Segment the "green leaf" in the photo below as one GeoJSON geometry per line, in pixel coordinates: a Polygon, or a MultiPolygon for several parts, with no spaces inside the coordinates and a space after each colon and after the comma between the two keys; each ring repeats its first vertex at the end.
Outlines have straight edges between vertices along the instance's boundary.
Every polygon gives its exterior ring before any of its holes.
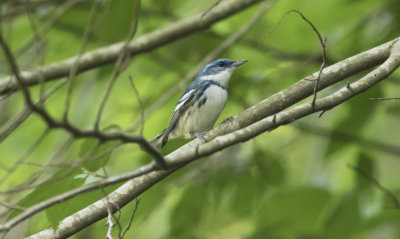
{"type": "Polygon", "coordinates": [[[374,162],[370,156],[364,152],[361,152],[358,157],[357,162],[357,168],[362,171],[360,172],[354,172],[356,173],[357,181],[357,188],[361,189],[367,189],[374,185],[372,185],[368,178],[365,177],[364,174],[368,177],[374,177],[374,162]]]}
{"type": "Polygon", "coordinates": [[[132,20],[133,15],[134,11],[135,1],[127,1],[129,2],[121,1],[109,1],[107,7],[106,5],[107,10],[102,18],[97,25],[95,31],[99,38],[105,41],[105,42],[112,43],[120,41],[125,40],[128,34],[128,30],[130,29],[132,20]]]}
{"type": "MultiPolygon", "coordinates": [[[[28,207],[36,204],[40,202],[67,191],[75,188],[84,184],[85,179],[81,177],[79,178],[75,177],[83,172],[79,169],[75,168],[71,170],[70,168],[62,168],[57,171],[51,178],[37,187],[28,195],[24,199],[19,202],[19,206],[20,205],[24,207],[28,207]]],[[[18,211],[13,211],[10,215],[9,219],[10,219],[16,216],[21,212],[18,211]]],[[[51,220],[53,226],[57,226],[59,224],[55,220],[51,220]]]]}
{"type": "Polygon", "coordinates": [[[279,157],[269,152],[265,152],[258,150],[253,157],[253,161],[255,164],[257,169],[261,175],[260,180],[271,186],[278,186],[284,183],[286,176],[286,172],[283,164],[282,163],[282,158],[279,157]]]}
{"type": "MultiPolygon", "coordinates": [[[[94,172],[107,165],[111,156],[113,147],[118,143],[114,141],[107,141],[103,143],[99,143],[97,139],[88,138],[83,141],[81,147],[79,151],[79,157],[85,159],[82,165],[86,169],[90,171],[94,172]]],[[[103,131],[121,130],[117,125],[110,125],[103,129],[103,131]]]]}
{"type": "MultiPolygon", "coordinates": [[[[92,151],[87,153],[85,161],[82,164],[85,169],[94,172],[105,166],[109,162],[112,152],[112,148],[118,143],[110,141],[106,142],[99,145],[95,145],[92,151]]],[[[93,145],[93,142],[89,142],[85,144],[85,143],[81,146],[87,149],[88,149],[87,145],[93,145]]]]}
{"type": "Polygon", "coordinates": [[[265,201],[263,206],[258,215],[258,228],[256,231],[262,230],[267,227],[271,227],[271,236],[275,238],[282,236],[285,238],[288,236],[303,235],[308,235],[319,232],[326,209],[330,200],[331,196],[328,192],[319,188],[309,187],[301,187],[287,190],[282,189],[274,193],[265,201]]]}
{"type": "Polygon", "coordinates": [[[328,239],[344,238],[348,238],[360,228],[361,222],[361,218],[359,209],[358,194],[354,193],[350,193],[344,197],[339,203],[334,210],[332,214],[328,219],[325,225],[324,233],[328,239]]]}
{"type": "Polygon", "coordinates": [[[206,194],[206,190],[201,187],[192,186],[187,188],[178,205],[173,212],[171,216],[171,228],[170,235],[176,238],[190,238],[193,233],[199,225],[203,216],[204,211],[202,202],[206,194]],[[190,218],[190,223],[188,223],[188,218],[190,218]]]}

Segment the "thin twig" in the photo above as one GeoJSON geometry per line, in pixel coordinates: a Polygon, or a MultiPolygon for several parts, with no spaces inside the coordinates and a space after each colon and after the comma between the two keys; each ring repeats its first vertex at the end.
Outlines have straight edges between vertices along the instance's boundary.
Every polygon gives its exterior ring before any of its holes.
{"type": "MultiPolygon", "coordinates": [[[[133,181],[128,182],[110,194],[110,196],[123,200],[127,197],[136,197],[144,191],[175,171],[199,157],[204,157],[214,153],[235,144],[246,141],[264,132],[270,128],[290,123],[294,119],[299,119],[321,110],[338,105],[373,86],[390,75],[393,71],[399,67],[400,58],[400,54],[396,53],[389,56],[382,66],[375,69],[364,77],[353,83],[353,91],[351,92],[345,88],[337,91],[329,96],[318,99],[317,108],[312,108],[308,102],[294,107],[285,111],[277,112],[279,109],[275,108],[275,104],[263,104],[276,100],[281,100],[283,106],[288,107],[294,104],[312,94],[309,90],[308,84],[303,80],[299,81],[305,86],[299,85],[299,82],[276,94],[251,107],[253,114],[249,114],[247,109],[234,118],[236,122],[228,129],[224,128],[225,125],[210,132],[211,136],[222,135],[216,140],[212,140],[200,146],[197,152],[195,152],[198,141],[196,140],[166,156],[173,166],[166,170],[159,171],[154,163],[141,168],[140,172],[136,170],[129,177],[137,177],[139,174],[144,176],[133,181]],[[304,98],[299,98],[284,100],[284,96],[298,94],[304,98]],[[239,122],[247,121],[241,129],[239,129],[239,122]],[[277,114],[276,120],[276,124],[273,124],[273,114],[277,114]],[[272,113],[270,116],[264,116],[265,112],[272,113]],[[144,187],[135,187],[139,185],[144,187]],[[307,95],[303,92],[306,91],[307,95]]],[[[80,188],[60,195],[33,206],[9,221],[0,225],[0,231],[7,231],[26,219],[52,205],[62,200],[64,201],[78,194],[93,190],[109,185],[122,178],[121,175],[116,178],[111,177],[103,181],[99,184],[85,185],[80,188]]],[[[90,218],[94,215],[88,212],[92,206],[90,206],[74,214],[62,221],[57,229],[47,229],[40,234],[53,235],[56,233],[63,235],[70,235],[95,222],[97,218],[90,218]],[[82,217],[88,220],[83,223],[82,217]]],[[[349,66],[355,61],[362,59],[363,63],[368,62],[368,57],[363,53],[338,63],[326,70],[330,77],[336,76],[338,69],[342,70],[347,76],[354,74],[359,71],[354,71],[349,66]]],[[[96,208],[96,212],[107,212],[107,208],[103,206],[100,208],[96,208]]],[[[325,86],[327,80],[325,77],[321,83],[325,86]]],[[[126,201],[120,201],[121,208],[126,202],[126,201]]],[[[338,76],[334,79],[344,79],[338,76]]],[[[376,47],[372,51],[376,53],[376,47]]],[[[371,63],[369,67],[375,66],[371,63]]],[[[104,204],[103,200],[99,201],[104,204]]]]}
{"type": "MultiPolygon", "coordinates": [[[[75,138],[70,138],[57,152],[45,165],[36,165],[42,167],[42,169],[39,173],[43,173],[46,168],[63,167],[68,166],[68,170],[62,174],[53,177],[48,180],[34,184],[29,185],[24,187],[19,186],[11,190],[4,191],[0,191],[0,195],[3,194],[12,194],[31,189],[35,188],[39,186],[53,182],[67,177],[73,174],[77,168],[81,166],[83,162],[87,161],[87,158],[91,157],[91,153],[98,149],[101,143],[99,142],[93,146],[89,149],[85,156],[80,159],[76,160],[72,163],[68,164],[64,163],[58,164],[54,164],[53,161],[57,160],[66,149],[68,149],[73,142],[75,138]]],[[[93,158],[93,160],[101,157],[110,152],[111,151],[107,150],[93,158]]]]}
{"type": "MultiPolygon", "coordinates": [[[[274,58],[280,60],[295,60],[304,64],[311,63],[321,63],[320,59],[320,54],[312,53],[311,55],[309,54],[299,53],[286,51],[282,49],[267,44],[263,42],[264,39],[257,36],[257,39],[249,38],[243,38],[238,41],[239,45],[252,48],[257,51],[270,55],[274,58]]],[[[206,32],[206,36],[212,37],[218,39],[225,39],[228,37],[224,34],[219,33],[210,29],[206,32]]],[[[334,61],[331,59],[327,59],[327,64],[334,61]]]]}
{"type": "Polygon", "coordinates": [[[8,202],[0,201],[0,205],[1,205],[9,209],[14,209],[22,211],[26,210],[26,208],[22,207],[21,206],[9,203],[8,202]]]}
{"type": "Polygon", "coordinates": [[[21,164],[26,165],[33,166],[41,168],[47,167],[48,168],[59,168],[66,167],[71,165],[71,163],[58,163],[52,164],[54,163],[44,164],[28,161],[24,162],[21,164]]]}
{"type": "Polygon", "coordinates": [[[25,107],[17,116],[10,120],[11,124],[0,133],[0,143],[4,141],[14,130],[26,120],[31,113],[32,112],[29,107],[25,107]]]}
{"type": "MultiPolygon", "coordinates": [[[[0,133],[0,143],[6,139],[15,129],[19,126],[31,115],[32,111],[29,107],[25,107],[16,117],[10,120],[11,124],[11,125],[7,127],[4,131],[0,133]]],[[[45,96],[38,101],[37,104],[42,105],[48,97],[49,97],[54,93],[62,86],[67,82],[66,79],[65,79],[58,81],[56,84],[46,91],[45,96]]]]}
{"type": "Polygon", "coordinates": [[[131,75],[129,76],[129,80],[133,89],[139,105],[140,111],[140,133],[138,134],[143,135],[143,132],[145,120],[144,109],[144,105],[141,99],[138,91],[135,85],[131,75]]]}
{"type": "Polygon", "coordinates": [[[15,162],[14,166],[8,169],[7,173],[0,179],[0,185],[4,183],[4,182],[20,165],[24,163],[24,162],[32,153],[42,142],[46,137],[49,134],[50,130],[49,128],[46,128],[44,131],[34,143],[20,158],[17,162],[15,162]]]}
{"type": "Polygon", "coordinates": [[[107,204],[108,219],[106,225],[108,224],[109,226],[107,234],[107,238],[112,238],[112,229],[116,224],[119,228],[119,234],[122,229],[120,222],[121,212],[119,205],[115,204],[115,203],[110,201],[106,191],[105,191],[103,187],[99,187],[100,190],[103,194],[107,204]],[[118,217],[116,216],[112,207],[113,206],[115,206],[117,209],[118,213],[118,217]],[[115,222],[116,223],[113,223],[112,218],[114,218],[115,222]]]}
{"type": "MultiPolygon", "coordinates": [[[[244,24],[241,28],[220,44],[209,53],[188,73],[173,87],[172,87],[166,92],[155,102],[148,108],[145,114],[145,119],[149,118],[153,113],[174,95],[185,87],[188,81],[196,77],[196,76],[206,64],[213,60],[229,48],[233,44],[243,37],[248,30],[255,24],[260,21],[259,20],[269,8],[271,4],[270,1],[265,1],[260,6],[258,10],[249,21],[244,24]]],[[[140,120],[137,120],[127,131],[133,131],[137,129],[140,124],[140,120]]]]}
{"type": "MultiPolygon", "coordinates": [[[[26,162],[22,164],[40,167],[43,169],[38,172],[32,177],[34,180],[30,179],[30,184],[25,183],[22,185],[28,185],[24,187],[20,185],[11,190],[4,191],[0,191],[0,195],[3,194],[12,194],[24,191],[35,188],[39,186],[53,182],[67,177],[73,174],[74,170],[82,165],[82,163],[89,161],[96,160],[100,158],[109,153],[123,144],[120,142],[115,145],[104,151],[94,156],[92,156],[90,152],[94,152],[100,145],[99,143],[90,148],[87,154],[83,157],[79,159],[75,160],[71,163],[50,163],[55,160],[50,160],[45,165],[32,162],[26,162]],[[60,175],[56,177],[52,177],[51,179],[36,184],[32,184],[37,178],[44,170],[46,168],[60,168],[63,167],[68,167],[69,170],[60,175]]],[[[106,173],[103,167],[104,175],[106,176],[102,176],[95,173],[90,173],[86,171],[84,172],[104,179],[108,178],[107,177],[106,173]]],[[[69,141],[62,147],[66,147],[69,141]]],[[[72,138],[69,140],[73,140],[72,138]]],[[[53,158],[55,158],[56,154],[53,158]]]]}
{"type": "MultiPolygon", "coordinates": [[[[79,2],[84,1],[82,0],[71,0],[64,2],[61,6],[56,9],[54,13],[50,16],[48,21],[46,21],[41,29],[39,29],[39,34],[43,37],[64,14],[67,11],[72,7],[79,2]]],[[[27,51],[35,42],[35,38],[33,37],[28,40],[20,47],[16,50],[14,54],[17,56],[27,51]]]]}
{"type": "Polygon", "coordinates": [[[89,19],[86,25],[82,39],[79,52],[70,70],[68,81],[69,81],[66,100],[65,103],[65,107],[63,115],[63,119],[64,121],[68,121],[68,115],[70,107],[71,101],[71,96],[73,88],[75,78],[78,71],[78,67],[83,53],[84,53],[86,48],[89,41],[90,36],[94,28],[97,17],[97,15],[100,9],[103,0],[96,0],[93,4],[89,15],[89,19]]]}
{"type": "Polygon", "coordinates": [[[98,173],[86,170],[84,170],[85,175],[86,174],[97,178],[106,179],[107,177],[103,175],[99,174],[98,173]]]}
{"type": "MultiPolygon", "coordinates": [[[[116,179],[118,181],[123,181],[131,178],[138,177],[146,173],[158,170],[154,163],[138,169],[128,174],[122,175],[117,176],[119,177],[114,177],[103,180],[98,183],[90,185],[85,185],[77,190],[68,192],[64,194],[60,195],[56,198],[53,198],[44,202],[39,205],[36,205],[28,211],[23,214],[20,214],[19,217],[14,220],[8,225],[12,225],[19,222],[43,209],[42,208],[52,205],[60,200],[60,199],[65,200],[75,195],[83,193],[87,190],[92,190],[100,188],[98,187],[103,187],[107,185],[114,184],[116,179]]],[[[169,171],[173,171],[175,169],[170,167],[169,171]]]]}
{"type": "MultiPolygon", "coordinates": [[[[25,6],[28,18],[33,34],[33,41],[37,43],[36,46],[36,55],[39,60],[39,65],[43,65],[45,60],[45,56],[43,52],[43,48],[40,43],[41,41],[41,36],[37,26],[35,22],[32,5],[31,6],[30,0],[25,0],[25,6]]],[[[39,71],[40,96],[39,97],[40,99],[44,97],[45,89],[45,82],[44,77],[41,71],[39,71]]]]}
{"type": "Polygon", "coordinates": [[[368,98],[371,100],[400,100],[400,98],[368,98]]]}
{"type": "Polygon", "coordinates": [[[107,101],[110,95],[112,89],[118,77],[123,70],[123,68],[129,60],[130,53],[128,49],[129,42],[133,39],[137,31],[140,9],[140,0],[136,0],[134,6],[134,12],[132,20],[131,25],[130,31],[127,38],[124,43],[123,47],[122,47],[120,52],[112,74],[106,91],[103,97],[99,107],[96,119],[94,126],[95,130],[98,131],[101,118],[104,109],[107,101]]]}
{"type": "Polygon", "coordinates": [[[0,44],[3,50],[5,56],[9,64],[9,66],[17,81],[22,91],[25,102],[30,108],[33,104],[29,91],[24,84],[24,82],[21,76],[20,75],[18,67],[14,58],[11,52],[11,51],[6,43],[3,38],[2,32],[0,30],[0,44]]]}
{"type": "Polygon", "coordinates": [[[127,226],[123,232],[119,234],[119,239],[123,239],[123,238],[128,230],[129,230],[133,222],[134,217],[138,208],[139,204],[141,200],[140,198],[136,198],[135,201],[135,207],[132,212],[130,219],[127,226]]]}
{"type": "Polygon", "coordinates": [[[326,110],[322,110],[318,116],[318,118],[320,118],[328,111],[326,110]]]}
{"type": "Polygon", "coordinates": [[[373,185],[383,193],[391,200],[394,205],[396,209],[400,210],[400,203],[396,196],[389,190],[387,189],[379,183],[379,181],[367,173],[365,172],[360,168],[356,166],[353,166],[349,164],[347,166],[354,171],[363,177],[369,182],[373,185]]]}
{"type": "Polygon", "coordinates": [[[37,172],[32,176],[24,182],[11,189],[3,191],[0,191],[0,194],[11,194],[20,192],[35,188],[40,185],[51,182],[55,180],[61,179],[63,175],[61,175],[57,177],[52,178],[52,180],[48,180],[44,182],[36,183],[38,184],[33,184],[43,173],[48,168],[47,164],[53,163],[54,161],[58,161],[61,157],[62,154],[71,146],[74,141],[74,138],[70,137],[56,152],[51,158],[43,167],[41,170],[37,172]]]}
{"type": "Polygon", "coordinates": [[[106,238],[108,239],[112,239],[112,229],[114,226],[114,224],[112,220],[113,216],[113,213],[110,205],[109,204],[107,211],[108,211],[108,215],[107,219],[108,218],[107,222],[108,224],[108,228],[106,238]]]}
{"type": "MultiPolygon", "coordinates": [[[[247,0],[245,1],[237,0],[231,1],[223,1],[208,14],[205,17],[201,18],[202,13],[197,14],[180,20],[165,27],[142,35],[131,42],[127,48],[131,56],[145,53],[150,51],[193,33],[202,30],[207,29],[212,25],[221,20],[245,9],[261,1],[259,0],[247,0]]],[[[123,46],[125,42],[119,42],[105,47],[99,48],[83,54],[81,63],[78,71],[81,72],[114,62],[116,61],[123,46]]],[[[75,60],[76,56],[68,59],[53,63],[49,65],[42,67],[46,82],[57,79],[61,77],[68,76],[71,66],[75,60]]],[[[37,68],[28,71],[22,72],[25,84],[31,86],[38,84],[37,68]]],[[[0,78],[0,95],[6,94],[12,89],[8,88],[13,84],[6,84],[10,81],[15,82],[15,79],[11,76],[0,78]]]]}
{"type": "MultiPolygon", "coordinates": [[[[25,100],[25,104],[34,112],[41,116],[43,120],[47,123],[50,128],[62,128],[71,133],[74,138],[92,137],[98,139],[102,141],[113,140],[119,140],[124,142],[139,143],[142,149],[149,153],[153,158],[158,163],[160,167],[165,168],[168,166],[164,163],[164,159],[160,152],[140,135],[131,135],[129,136],[121,132],[115,132],[106,134],[101,132],[97,130],[88,130],[84,131],[77,128],[66,121],[58,121],[51,117],[45,109],[37,106],[33,102],[31,98],[30,93],[28,89],[24,84],[24,82],[20,75],[18,67],[10,50],[8,46],[4,41],[0,31],[0,44],[4,51],[7,59],[9,63],[11,69],[22,91],[25,100]]],[[[104,99],[106,102],[106,96],[104,99]]]]}
{"type": "Polygon", "coordinates": [[[223,0],[219,0],[216,2],[202,14],[201,18],[202,16],[202,18],[206,15],[215,7],[223,0]]]}
{"type": "Polygon", "coordinates": [[[326,45],[327,39],[325,36],[324,40],[321,35],[312,22],[305,17],[300,11],[296,10],[289,10],[285,15],[285,16],[288,14],[293,12],[299,14],[303,20],[307,22],[312,28],[313,30],[317,35],[322,48],[322,53],[323,57],[322,62],[316,81],[314,88],[313,100],[312,101],[312,106],[315,107],[315,103],[317,98],[317,94],[319,85],[320,79],[322,72],[326,65],[327,60],[326,59],[326,45]]]}
{"type": "MultiPolygon", "coordinates": [[[[142,176],[143,175],[158,170],[157,166],[153,162],[151,164],[144,166],[127,173],[115,176],[93,183],[84,185],[80,187],[61,194],[48,199],[32,206],[28,208],[23,212],[14,218],[7,222],[7,227],[11,228],[28,218],[45,209],[53,205],[65,200],[69,199],[86,192],[95,190],[100,189],[113,184],[142,176]]],[[[4,225],[0,225],[0,232],[4,230],[4,225]]],[[[173,171],[173,168],[169,169],[173,171]]]]}

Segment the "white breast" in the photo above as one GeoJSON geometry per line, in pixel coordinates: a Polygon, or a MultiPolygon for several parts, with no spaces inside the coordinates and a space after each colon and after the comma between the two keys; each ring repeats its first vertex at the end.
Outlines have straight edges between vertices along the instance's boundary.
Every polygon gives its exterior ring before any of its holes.
{"type": "Polygon", "coordinates": [[[215,123],[223,109],[226,103],[228,95],[226,90],[216,85],[210,85],[205,91],[203,95],[195,105],[190,109],[185,112],[182,118],[188,120],[179,120],[177,127],[181,129],[176,131],[183,135],[176,135],[176,137],[184,137],[188,138],[193,137],[193,133],[204,133],[212,129],[215,123]],[[200,103],[205,96],[206,100],[204,104],[199,106],[199,101],[200,103]],[[186,124],[183,123],[186,122],[186,124]]]}

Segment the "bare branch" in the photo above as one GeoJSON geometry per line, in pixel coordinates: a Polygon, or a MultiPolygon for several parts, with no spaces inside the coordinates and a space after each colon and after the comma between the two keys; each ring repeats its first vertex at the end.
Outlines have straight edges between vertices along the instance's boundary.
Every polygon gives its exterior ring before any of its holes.
{"type": "MultiPolygon", "coordinates": [[[[193,33],[207,28],[213,24],[260,1],[261,0],[227,0],[222,2],[211,10],[206,16],[201,17],[202,13],[178,21],[166,27],[141,36],[130,42],[127,48],[131,57],[154,49],[193,33]]],[[[82,55],[77,73],[98,67],[102,65],[108,64],[116,61],[125,43],[121,42],[109,46],[97,49],[82,55]]],[[[24,85],[29,86],[37,84],[39,79],[39,70],[43,73],[45,81],[53,80],[61,77],[68,76],[70,70],[77,57],[73,57],[60,62],[56,62],[46,66],[30,71],[22,72],[21,75],[24,80],[24,85]]],[[[16,80],[13,76],[0,79],[0,95],[4,95],[13,90],[12,86],[16,80]]]]}
{"type": "MultiPolygon", "coordinates": [[[[33,41],[37,43],[36,48],[36,52],[37,58],[39,58],[40,65],[44,65],[45,56],[43,52],[43,48],[40,44],[41,38],[41,36],[35,22],[32,6],[30,2],[30,0],[26,0],[25,2],[25,6],[27,14],[33,33],[33,41]]],[[[44,81],[42,76],[41,74],[39,79],[40,85],[40,97],[41,99],[44,95],[45,88],[44,87],[44,81]]]]}
{"type": "Polygon", "coordinates": [[[31,99],[29,90],[27,88],[24,84],[24,79],[20,76],[20,72],[17,65],[15,60],[11,52],[11,51],[6,43],[3,38],[3,35],[0,31],[0,44],[6,58],[9,64],[10,69],[11,71],[14,75],[20,88],[21,88],[25,100],[26,106],[27,104],[30,108],[33,104],[32,99],[31,99]]]}
{"type": "MultiPolygon", "coordinates": [[[[64,201],[82,193],[102,188],[120,182],[145,175],[151,175],[151,172],[157,169],[157,167],[153,162],[152,164],[145,166],[139,168],[134,171],[125,174],[107,178],[96,183],[88,184],[74,190],[69,191],[54,197],[46,200],[40,203],[28,208],[23,212],[9,221],[2,225],[0,225],[0,231],[6,231],[23,221],[41,211],[53,205],[64,201]]],[[[125,195],[128,197],[123,199],[127,204],[131,199],[129,195],[125,195]]],[[[141,189],[143,191],[148,188],[142,188],[139,183],[136,182],[137,186],[137,189],[141,189]]],[[[110,199],[110,202],[114,203],[117,205],[122,205],[119,201],[115,202],[110,199]]],[[[173,171],[173,169],[169,169],[171,174],[173,171]]],[[[108,205],[107,200],[103,201],[108,205]]],[[[98,212],[103,213],[102,210],[98,212]]],[[[149,178],[149,176],[144,177],[149,178]]]]}
{"type": "MultiPolygon", "coordinates": [[[[314,82],[307,79],[314,79],[318,76],[319,72],[315,72],[285,89],[271,96],[246,110],[239,115],[235,117],[235,124],[230,124],[222,125],[216,129],[216,135],[222,135],[228,132],[248,126],[254,122],[275,114],[308,97],[313,95],[314,82]],[[251,115],[255,118],[250,119],[247,115],[251,115]]],[[[318,90],[321,90],[342,80],[350,76],[380,64],[387,60],[390,55],[390,52],[393,45],[399,38],[393,40],[364,52],[348,58],[325,68],[321,75],[321,77],[318,90]]]]}
{"type": "Polygon", "coordinates": [[[327,38],[322,39],[322,37],[319,32],[310,20],[307,19],[304,15],[304,14],[297,10],[290,10],[284,14],[280,20],[269,32],[270,32],[274,31],[276,27],[280,25],[283,20],[285,19],[288,14],[293,13],[297,13],[304,21],[308,23],[313,30],[317,35],[323,51],[323,60],[320,69],[316,78],[314,88],[312,105],[315,106],[315,102],[317,97],[317,93],[322,72],[326,65],[327,60],[326,57],[326,46],[327,38]]]}
{"type": "Polygon", "coordinates": [[[0,185],[4,183],[4,182],[21,164],[25,162],[25,161],[31,154],[41,143],[43,141],[50,131],[48,128],[39,136],[39,137],[36,141],[21,157],[17,162],[15,162],[14,166],[10,168],[7,172],[0,180],[0,185]]]}
{"type": "Polygon", "coordinates": [[[66,99],[65,103],[65,107],[63,115],[63,119],[64,121],[68,121],[68,116],[70,105],[71,97],[73,86],[74,80],[76,76],[78,68],[82,55],[84,52],[87,46],[91,34],[95,25],[95,20],[96,22],[98,12],[100,9],[103,0],[97,0],[95,1],[94,1],[90,12],[89,19],[86,25],[82,39],[82,40],[79,52],[74,63],[73,63],[69,73],[68,80],[69,81],[66,99]]]}
{"type": "MultiPolygon", "coordinates": [[[[15,129],[31,115],[32,111],[29,107],[25,107],[15,118],[10,120],[10,122],[12,122],[4,131],[0,133],[0,142],[4,141],[15,129]]],[[[48,97],[49,97],[68,81],[64,79],[60,81],[59,81],[46,92],[43,98],[41,98],[37,104],[42,105],[48,97]]]]}
{"type": "Polygon", "coordinates": [[[129,43],[133,38],[136,34],[138,25],[140,9],[140,0],[136,0],[133,8],[134,15],[132,19],[131,26],[128,36],[121,49],[118,56],[117,61],[110,79],[109,84],[100,104],[97,115],[94,125],[95,130],[98,131],[101,118],[105,105],[110,95],[112,89],[117,79],[120,74],[124,69],[130,57],[130,53],[128,47],[129,43]]]}
{"type": "MultiPolygon", "coordinates": [[[[269,2],[265,2],[260,9],[251,20],[247,23],[236,33],[233,36],[223,43],[221,45],[218,49],[211,54],[208,55],[209,58],[213,58],[227,48],[235,41],[243,35],[254,23],[258,21],[258,20],[268,8],[269,6],[269,2]]],[[[141,175],[141,169],[139,169],[139,170],[127,175],[123,175],[119,177],[110,179],[107,179],[101,182],[101,184],[96,185],[92,185],[92,187],[90,188],[85,189],[87,190],[91,190],[96,189],[103,186],[116,182],[115,180],[119,181],[123,181],[127,179],[127,177],[132,178],[130,177],[135,177],[141,175]]],[[[151,169],[150,171],[156,170],[155,165],[151,164],[147,166],[151,169]]],[[[75,195],[73,191],[72,194],[68,194],[67,197],[71,197],[75,195]]],[[[48,201],[51,202],[47,205],[49,206],[56,201],[48,201]]],[[[75,192],[76,193],[80,193],[83,191],[78,191],[80,192],[75,192]]],[[[205,59],[205,61],[209,61],[209,59],[205,59]]],[[[80,190],[85,190],[84,187],[80,190]]],[[[27,213],[28,215],[30,211],[28,211],[27,213]]]]}
{"type": "MultiPolygon", "coordinates": [[[[262,52],[268,55],[270,55],[274,58],[281,60],[295,60],[300,62],[309,63],[321,63],[320,57],[320,53],[313,52],[312,54],[304,53],[299,53],[286,51],[264,43],[261,39],[243,38],[237,43],[243,46],[249,47],[262,52]]],[[[206,35],[218,39],[225,39],[228,37],[223,34],[218,33],[215,31],[209,30],[211,31],[207,31],[206,35]]],[[[327,59],[327,64],[330,62],[334,64],[333,59],[327,59]]]]}
{"type": "Polygon", "coordinates": [[[108,228],[106,238],[108,239],[112,239],[112,229],[114,226],[115,225],[112,220],[113,216],[113,213],[110,205],[107,209],[108,215],[108,221],[107,219],[108,228]]]}
{"type": "Polygon", "coordinates": [[[140,111],[140,135],[143,135],[143,133],[145,118],[144,105],[139,95],[139,93],[137,89],[131,76],[129,76],[129,80],[131,84],[132,88],[133,89],[139,105],[140,111]]]}
{"type": "Polygon", "coordinates": [[[14,209],[22,211],[23,211],[27,208],[22,207],[18,205],[11,204],[7,202],[0,201],[0,205],[5,207],[9,209],[14,209]]]}
{"type": "Polygon", "coordinates": [[[221,2],[223,0],[219,0],[215,3],[208,9],[202,14],[202,18],[203,17],[208,14],[209,11],[210,13],[210,9],[211,10],[221,2]]]}
{"type": "Polygon", "coordinates": [[[139,205],[141,199],[140,198],[136,198],[135,203],[135,207],[132,212],[130,219],[127,226],[123,232],[119,234],[119,238],[122,239],[123,239],[123,238],[126,233],[130,228],[132,224],[133,220],[139,205]]]}
{"type": "MultiPolygon", "coordinates": [[[[35,188],[40,185],[49,182],[49,181],[42,182],[35,184],[33,182],[37,181],[44,171],[44,170],[49,167],[47,165],[51,164],[55,161],[59,159],[64,152],[70,147],[74,140],[74,138],[70,137],[56,152],[46,164],[42,166],[42,170],[34,174],[24,182],[11,189],[4,191],[0,191],[0,194],[11,194],[16,193],[30,189],[35,188]]],[[[63,175],[59,177],[61,179],[63,175]]]]}
{"type": "Polygon", "coordinates": [[[325,67],[326,63],[326,45],[327,39],[325,36],[324,40],[321,35],[312,22],[305,17],[300,11],[296,10],[292,10],[287,13],[289,13],[293,12],[299,14],[303,20],[307,22],[312,28],[315,33],[316,33],[318,37],[322,48],[323,54],[323,58],[321,66],[315,83],[313,96],[312,105],[315,106],[315,104],[317,97],[317,93],[320,80],[322,71],[325,67]]]}
{"type": "MultiPolygon", "coordinates": [[[[247,110],[236,117],[232,123],[222,125],[209,133],[208,138],[214,139],[202,145],[200,140],[196,139],[166,156],[165,158],[170,168],[166,170],[158,170],[150,165],[145,166],[149,171],[141,176],[137,177],[127,182],[123,185],[107,196],[110,201],[122,207],[131,200],[139,195],[145,190],[185,165],[199,158],[206,156],[235,144],[246,141],[262,133],[279,126],[288,124],[296,120],[316,112],[326,109],[330,109],[364,91],[371,87],[391,74],[400,64],[400,43],[396,43],[393,48],[389,58],[380,66],[357,81],[351,84],[351,90],[345,87],[325,97],[318,99],[314,107],[309,103],[305,103],[290,109],[259,120],[254,120],[264,113],[267,109],[262,109],[253,114],[245,114],[247,110]],[[247,117],[247,122],[253,123],[240,129],[236,129],[239,125],[237,121],[239,117],[247,117]],[[216,137],[222,130],[230,130],[227,134],[216,137]]],[[[90,224],[107,216],[107,204],[106,199],[102,199],[60,222],[59,227],[56,232],[51,229],[45,230],[31,237],[32,238],[47,238],[54,235],[61,236],[59,235],[68,236],[80,230],[90,224]],[[79,222],[74,219],[79,217],[79,222]]],[[[20,221],[10,221],[0,227],[0,231],[8,229],[11,223],[16,224],[20,221]]],[[[291,88],[291,94],[301,93],[302,87],[291,88]]],[[[351,63],[357,62],[357,58],[352,56],[353,62],[345,60],[344,62],[351,63]]],[[[263,104],[265,100],[250,108],[256,108],[263,104]]],[[[269,98],[273,98],[277,95],[282,95],[286,89],[269,98]]],[[[25,217],[31,216],[26,212],[19,214],[25,217]]],[[[327,71],[323,74],[327,72],[334,75],[336,71],[327,71]]],[[[273,108],[273,105],[267,105],[266,108],[273,108]]],[[[24,220],[24,218],[16,218],[15,220],[24,220]]],[[[342,61],[336,65],[344,64],[342,61]]],[[[312,94],[312,86],[309,94],[312,94]]],[[[363,56],[363,54],[359,54],[358,57],[363,56]]],[[[351,70],[349,67],[345,68],[351,70]]]]}
{"type": "Polygon", "coordinates": [[[360,175],[373,185],[379,190],[387,196],[392,202],[396,209],[400,210],[400,203],[396,196],[389,190],[387,189],[379,183],[379,181],[367,173],[362,170],[361,168],[354,166],[348,164],[348,167],[360,175]]]}
{"type": "MultiPolygon", "coordinates": [[[[81,0],[69,0],[65,2],[61,5],[61,6],[57,8],[52,16],[50,16],[49,20],[45,23],[41,29],[39,29],[38,34],[43,37],[52,27],[59,18],[64,15],[64,13],[70,9],[72,7],[79,2],[83,1],[81,0]]],[[[14,53],[17,56],[26,51],[35,43],[35,37],[32,37],[24,43],[21,47],[17,49],[14,53]]]]}
{"type": "Polygon", "coordinates": [[[368,98],[371,100],[400,100],[400,98],[368,98]]]}
{"type": "MultiPolygon", "coordinates": [[[[239,30],[234,33],[219,45],[215,49],[209,53],[188,73],[177,83],[175,87],[172,87],[166,92],[154,103],[149,107],[145,114],[145,119],[151,116],[155,111],[157,109],[169,99],[179,91],[183,89],[189,80],[193,79],[205,65],[216,58],[225,51],[233,44],[243,37],[248,30],[255,24],[256,24],[269,8],[272,1],[264,1],[257,11],[250,20],[243,25],[239,30]]],[[[136,129],[140,123],[140,121],[136,121],[129,130],[130,131],[136,129]]]]}
{"type": "Polygon", "coordinates": [[[74,138],[90,137],[97,138],[102,141],[119,140],[124,142],[139,143],[142,149],[149,153],[153,158],[158,163],[160,167],[165,168],[166,166],[163,157],[157,149],[156,149],[148,142],[141,136],[137,135],[133,135],[129,136],[121,132],[106,134],[101,132],[97,130],[81,130],[72,125],[66,121],[59,121],[54,119],[47,113],[45,109],[38,106],[34,104],[31,98],[29,90],[25,85],[13,56],[9,48],[2,38],[2,34],[0,32],[0,44],[4,51],[7,59],[9,63],[11,69],[17,80],[17,81],[21,88],[25,100],[25,104],[34,112],[38,114],[47,124],[51,128],[62,128],[71,133],[74,138]]]}

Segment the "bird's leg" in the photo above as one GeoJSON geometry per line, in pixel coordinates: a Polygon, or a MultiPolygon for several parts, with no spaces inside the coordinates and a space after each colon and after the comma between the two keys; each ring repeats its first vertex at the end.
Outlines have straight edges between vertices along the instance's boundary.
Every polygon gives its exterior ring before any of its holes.
{"type": "Polygon", "coordinates": [[[196,132],[194,135],[198,138],[200,138],[203,142],[203,143],[207,142],[205,135],[206,134],[196,132]]]}

